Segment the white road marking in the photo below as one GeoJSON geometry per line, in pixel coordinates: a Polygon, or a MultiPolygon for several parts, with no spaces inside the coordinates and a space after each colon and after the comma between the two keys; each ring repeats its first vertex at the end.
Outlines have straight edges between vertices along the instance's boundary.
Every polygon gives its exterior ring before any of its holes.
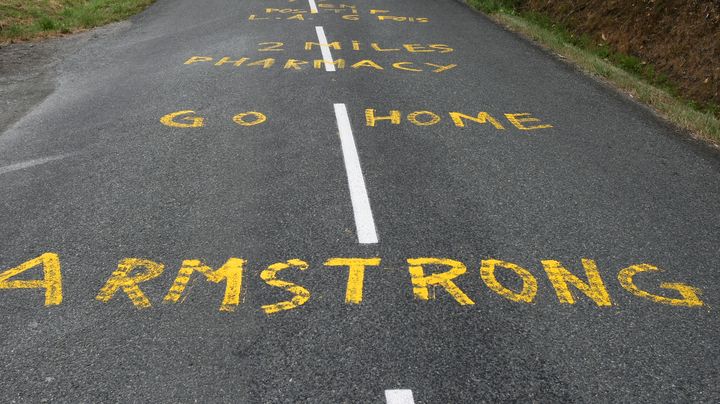
{"type": "Polygon", "coordinates": [[[312,14],[317,14],[318,12],[318,10],[316,4],[314,0],[308,0],[310,8],[312,14]]]}
{"type": "Polygon", "coordinates": [[[24,169],[38,165],[44,164],[52,161],[62,159],[72,155],[72,153],[67,153],[69,154],[64,154],[53,156],[29,160],[14,164],[3,167],[0,167],[0,175],[7,173],[24,169]]]}
{"type": "Polygon", "coordinates": [[[325,70],[328,72],[332,72],[336,71],[332,56],[330,51],[323,27],[319,26],[315,26],[318,39],[318,43],[321,50],[322,56],[325,63],[325,70]]]}
{"type": "Polygon", "coordinates": [[[385,390],[385,395],[387,404],[414,404],[414,400],[412,391],[408,389],[397,389],[393,390],[385,390]]]}
{"type": "Polygon", "coordinates": [[[352,204],[353,208],[358,240],[359,244],[376,244],[378,240],[377,234],[363,175],[358,153],[352,132],[350,122],[345,104],[337,103],[334,106],[335,112],[347,175],[352,204]]]}

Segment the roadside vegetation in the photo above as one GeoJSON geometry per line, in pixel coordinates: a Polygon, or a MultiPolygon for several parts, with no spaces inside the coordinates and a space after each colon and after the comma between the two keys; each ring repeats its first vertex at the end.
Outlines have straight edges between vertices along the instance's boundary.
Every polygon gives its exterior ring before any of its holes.
{"type": "Polygon", "coordinates": [[[720,106],[711,102],[702,103],[683,98],[677,86],[666,76],[656,71],[653,65],[633,56],[616,51],[606,44],[599,44],[586,34],[575,34],[569,28],[555,22],[548,16],[521,8],[523,0],[465,0],[473,7],[487,14],[503,25],[532,39],[580,67],[583,71],[603,78],[629,94],[634,98],[652,107],[668,120],[716,146],[720,144],[720,106]]]}
{"type": "Polygon", "coordinates": [[[0,43],[7,43],[31,40],[80,31],[112,22],[122,20],[142,10],[155,0],[0,0],[0,43]]]}

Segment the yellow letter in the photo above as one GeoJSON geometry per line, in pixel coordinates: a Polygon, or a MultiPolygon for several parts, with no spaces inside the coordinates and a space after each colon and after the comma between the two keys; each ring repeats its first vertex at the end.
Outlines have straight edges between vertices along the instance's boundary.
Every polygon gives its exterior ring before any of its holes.
{"type": "Polygon", "coordinates": [[[442,65],[438,65],[431,63],[424,63],[427,65],[432,67],[436,67],[438,69],[433,70],[434,73],[439,73],[448,70],[458,66],[456,64],[442,65]]]}
{"type": "Polygon", "coordinates": [[[254,66],[262,66],[264,70],[270,67],[275,63],[275,59],[273,58],[268,58],[260,60],[248,64],[247,67],[254,66]]]}
{"type": "Polygon", "coordinates": [[[317,46],[321,48],[326,47],[337,50],[341,50],[341,46],[340,42],[334,42],[326,44],[322,44],[314,42],[306,42],[305,45],[305,50],[312,50],[313,46],[317,46]]]}
{"type": "Polygon", "coordinates": [[[454,49],[449,47],[448,45],[442,44],[433,44],[429,45],[429,47],[434,49],[439,50],[439,53],[449,53],[454,51],[454,49]]]}
{"type": "Polygon", "coordinates": [[[516,127],[521,130],[532,130],[550,128],[554,126],[547,124],[543,125],[529,126],[524,126],[523,123],[528,122],[537,122],[541,120],[532,117],[524,118],[517,118],[520,117],[529,116],[529,113],[518,113],[516,114],[505,114],[506,118],[516,127]]]}
{"type": "Polygon", "coordinates": [[[345,303],[350,304],[358,304],[362,301],[365,266],[380,266],[381,258],[331,258],[323,264],[327,266],[345,266],[349,267],[349,271],[346,292],[345,303]]]}
{"type": "Polygon", "coordinates": [[[224,298],[220,307],[220,311],[227,312],[233,312],[240,301],[240,296],[242,285],[243,266],[247,261],[237,258],[230,258],[220,269],[214,270],[209,266],[202,264],[200,260],[184,260],[182,265],[174,282],[164,299],[164,303],[177,303],[182,295],[188,283],[193,272],[197,271],[203,274],[209,282],[219,283],[224,280],[226,281],[226,286],[224,298]]]}
{"type": "Polygon", "coordinates": [[[662,272],[662,270],[654,266],[647,264],[638,264],[621,270],[618,275],[618,279],[622,287],[634,295],[643,298],[650,300],[656,303],[678,306],[693,307],[703,306],[703,303],[699,297],[700,290],[696,288],[680,283],[670,283],[664,282],[660,284],[660,288],[677,291],[683,298],[671,298],[663,296],[655,295],[640,289],[634,284],[633,277],[640,272],[662,272]]]}
{"type": "Polygon", "coordinates": [[[409,114],[407,118],[410,122],[418,126],[428,126],[436,124],[442,119],[437,115],[432,112],[428,111],[416,111],[409,114]],[[426,121],[420,121],[416,118],[421,114],[430,116],[430,120],[426,121]]]}
{"type": "Polygon", "coordinates": [[[542,263],[548,276],[556,291],[560,303],[575,304],[574,298],[568,287],[568,283],[570,283],[589,297],[599,306],[612,306],[610,297],[604,285],[595,262],[589,259],[582,259],[582,263],[586,273],[589,283],[584,282],[564,268],[560,262],[551,260],[543,260],[542,263]]]}
{"type": "MultiPolygon", "coordinates": [[[[422,300],[429,300],[430,296],[429,286],[442,286],[460,305],[472,305],[475,303],[451,280],[467,272],[464,264],[458,261],[449,259],[431,258],[416,258],[407,260],[413,286],[413,292],[416,298],[422,300]],[[433,274],[425,276],[423,265],[444,265],[452,268],[446,272],[433,274]]],[[[435,288],[433,288],[432,298],[435,298],[435,288]]]]}
{"type": "Polygon", "coordinates": [[[337,67],[338,69],[342,69],[345,68],[345,61],[344,59],[328,60],[326,61],[321,59],[318,59],[314,60],[313,65],[315,69],[320,69],[327,65],[333,65],[337,67]]]}
{"type": "Polygon", "coordinates": [[[214,64],[216,66],[220,66],[227,63],[233,63],[235,67],[241,66],[244,62],[248,60],[249,59],[244,57],[234,61],[232,60],[228,57],[224,57],[214,64]]]}
{"type": "Polygon", "coordinates": [[[204,121],[202,117],[186,117],[180,118],[184,121],[191,121],[188,123],[183,123],[175,121],[174,118],[182,115],[191,114],[195,114],[195,112],[191,110],[185,110],[176,112],[163,116],[160,120],[160,122],[165,125],[170,127],[185,128],[192,128],[201,127],[204,125],[204,121]]]}
{"type": "Polygon", "coordinates": [[[62,301],[63,297],[62,290],[62,280],[59,257],[54,253],[45,253],[38,257],[23,263],[16,267],[0,273],[0,289],[45,289],[45,306],[59,305],[62,301]],[[43,266],[44,280],[17,280],[7,281],[12,277],[39,265],[43,266]]]}
{"type": "Polygon", "coordinates": [[[375,50],[379,52],[394,51],[398,51],[401,49],[395,48],[382,49],[377,43],[371,43],[371,47],[375,50]]]}
{"type": "Polygon", "coordinates": [[[393,124],[400,124],[401,119],[401,115],[400,111],[395,110],[391,110],[389,116],[379,117],[375,115],[376,110],[372,109],[365,109],[366,122],[366,126],[374,127],[376,122],[382,120],[389,120],[393,124]]]}
{"type": "Polygon", "coordinates": [[[417,53],[434,52],[434,50],[433,49],[429,49],[426,47],[419,44],[404,44],[406,45],[402,45],[407,49],[408,52],[413,53],[417,53]]]}
{"type": "Polygon", "coordinates": [[[288,69],[301,70],[301,66],[309,63],[306,61],[299,60],[293,59],[288,59],[285,65],[284,64],[284,69],[288,69]]]}
{"type": "Polygon", "coordinates": [[[307,263],[298,259],[290,259],[290,260],[273,264],[261,272],[260,276],[268,285],[281,288],[295,295],[290,301],[285,301],[269,305],[263,305],[261,308],[268,314],[276,313],[280,311],[293,309],[306,303],[310,296],[310,292],[303,287],[287,281],[279,280],[276,277],[277,273],[291,267],[295,267],[304,272],[308,267],[307,263]]]}
{"type": "Polygon", "coordinates": [[[392,64],[392,67],[397,69],[402,70],[417,72],[421,72],[424,70],[405,67],[403,66],[408,65],[413,65],[413,63],[411,62],[398,62],[392,64]]]}
{"type": "Polygon", "coordinates": [[[213,58],[211,57],[193,56],[184,63],[186,65],[187,65],[199,62],[208,62],[213,60],[213,58]]]}
{"type": "Polygon", "coordinates": [[[363,60],[361,61],[356,63],[350,66],[353,68],[366,67],[370,67],[374,68],[378,70],[383,70],[383,68],[371,60],[363,60]]]}
{"type": "Polygon", "coordinates": [[[238,124],[242,126],[252,126],[263,123],[268,119],[263,113],[252,111],[247,112],[238,114],[233,117],[233,121],[238,124]],[[251,121],[245,121],[244,118],[249,115],[255,116],[255,119],[251,121]]]}
{"type": "Polygon", "coordinates": [[[458,127],[465,127],[464,119],[470,120],[478,123],[483,124],[489,121],[496,129],[503,130],[504,128],[501,124],[486,112],[479,112],[477,117],[467,115],[457,112],[450,112],[449,114],[454,123],[458,127]]]}
{"type": "Polygon", "coordinates": [[[150,307],[151,303],[138,286],[137,284],[153,279],[161,274],[164,269],[164,265],[153,261],[135,258],[127,258],[120,261],[117,268],[99,292],[95,299],[105,303],[112,299],[118,289],[122,288],[135,306],[140,309],[150,307]],[[147,270],[143,273],[132,276],[128,276],[134,269],[139,267],[143,267],[147,270]]]}
{"type": "Polygon", "coordinates": [[[532,303],[537,292],[537,281],[533,275],[527,270],[513,263],[492,259],[482,261],[480,270],[481,276],[484,281],[489,288],[498,294],[506,298],[516,302],[521,302],[532,303]],[[519,293],[507,288],[498,282],[495,276],[495,270],[498,266],[504,268],[509,269],[516,273],[523,281],[523,287],[521,292],[519,293]]]}

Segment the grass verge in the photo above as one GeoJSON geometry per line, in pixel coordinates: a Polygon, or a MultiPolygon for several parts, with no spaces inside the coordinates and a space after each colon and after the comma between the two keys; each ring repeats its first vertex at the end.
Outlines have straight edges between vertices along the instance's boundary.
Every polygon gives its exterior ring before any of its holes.
{"type": "Polygon", "coordinates": [[[574,35],[565,27],[555,24],[545,16],[537,13],[517,11],[522,0],[466,0],[469,5],[487,14],[506,27],[527,36],[573,63],[589,74],[601,77],[629,94],[635,99],[650,106],[669,121],[716,146],[720,146],[720,108],[712,103],[703,105],[681,98],[676,88],[664,75],[656,73],[652,65],[641,62],[638,58],[617,52],[604,45],[594,44],[590,37],[585,35],[574,35]]]}
{"type": "Polygon", "coordinates": [[[112,22],[122,20],[142,10],[155,0],[0,0],[0,43],[9,43],[42,38],[80,31],[112,22]]]}

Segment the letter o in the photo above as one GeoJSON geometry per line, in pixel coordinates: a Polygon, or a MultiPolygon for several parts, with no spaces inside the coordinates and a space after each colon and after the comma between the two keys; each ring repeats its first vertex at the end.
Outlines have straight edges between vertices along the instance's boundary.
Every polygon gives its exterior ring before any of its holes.
{"type": "Polygon", "coordinates": [[[262,113],[253,111],[248,112],[240,113],[234,116],[233,121],[239,125],[244,126],[252,126],[260,124],[266,121],[267,117],[262,113]],[[251,121],[244,119],[248,116],[253,116],[256,118],[251,121]]]}
{"type": "Polygon", "coordinates": [[[410,114],[406,117],[410,122],[418,126],[428,126],[436,124],[442,119],[436,114],[432,112],[428,111],[416,111],[410,114]],[[430,120],[426,121],[420,121],[416,118],[421,115],[430,115],[430,120]]]}

